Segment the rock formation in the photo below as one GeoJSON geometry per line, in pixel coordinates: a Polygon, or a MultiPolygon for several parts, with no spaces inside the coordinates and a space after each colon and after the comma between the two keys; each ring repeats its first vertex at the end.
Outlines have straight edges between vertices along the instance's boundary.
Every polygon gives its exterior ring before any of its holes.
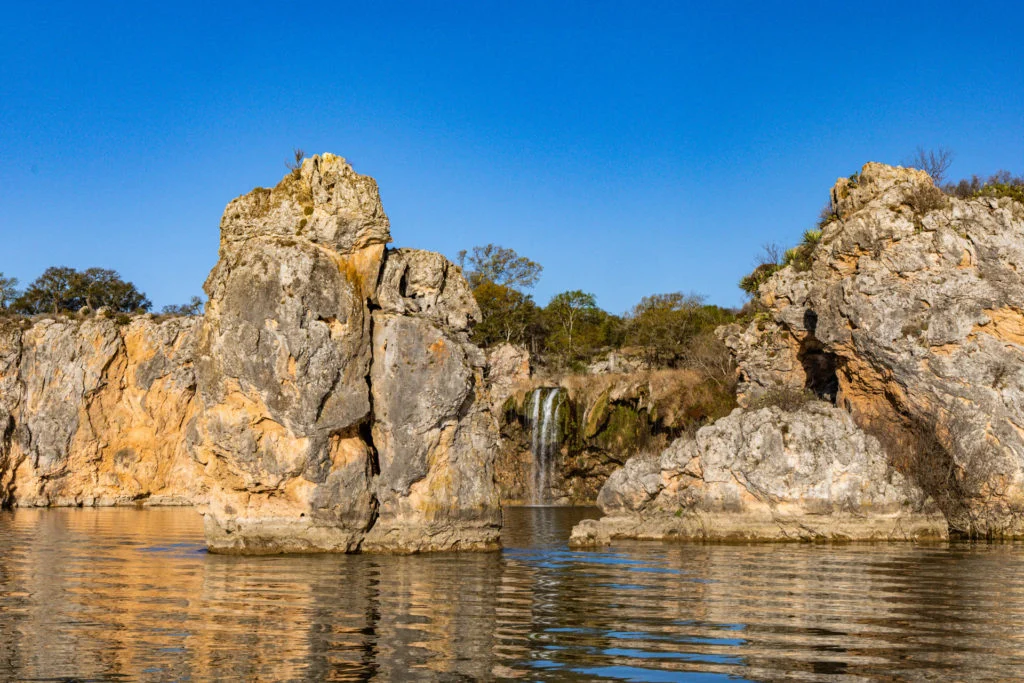
{"type": "Polygon", "coordinates": [[[762,285],[757,299],[762,311],[749,326],[723,330],[723,336],[736,355],[740,373],[740,404],[750,405],[771,392],[808,389],[834,399],[862,427],[881,437],[894,464],[937,500],[955,532],[973,536],[1018,536],[1024,533],[1024,250],[1024,206],[1008,198],[955,199],[941,194],[923,172],[867,163],[859,175],[838,181],[831,193],[836,218],[826,225],[807,271],[786,267],[762,285]]]}
{"type": "Polygon", "coordinates": [[[209,299],[198,346],[197,377],[202,406],[190,438],[196,457],[205,465],[212,481],[206,526],[209,547],[227,552],[330,551],[378,550],[407,551],[493,547],[497,541],[500,518],[490,465],[496,434],[485,400],[477,398],[485,359],[468,340],[467,325],[480,314],[460,272],[440,255],[411,250],[385,251],[390,229],[373,180],[355,173],[342,158],[326,155],[309,159],[272,190],[259,189],[229,204],[222,219],[220,259],[205,285],[209,299]]]}
{"type": "Polygon", "coordinates": [[[209,298],[204,316],[161,322],[138,316],[126,327],[101,317],[39,321],[25,328],[11,320],[0,325],[0,502],[9,505],[108,505],[144,500],[150,503],[203,503],[208,546],[214,551],[248,553],[370,550],[392,552],[491,548],[497,544],[501,518],[492,474],[497,428],[482,390],[485,358],[467,335],[480,313],[460,270],[438,254],[413,250],[387,250],[390,226],[373,179],[356,174],[342,158],[325,154],[307,159],[273,189],[260,188],[229,203],[221,222],[220,258],[204,286],[209,298]]]}
{"type": "Polygon", "coordinates": [[[659,458],[635,459],[608,481],[598,500],[610,518],[580,526],[573,539],[578,544],[606,542],[610,537],[758,537],[865,538],[934,535],[934,519],[923,500],[933,500],[953,535],[1008,537],[1024,536],[1024,280],[1024,206],[1008,198],[955,199],[942,194],[924,172],[869,163],[857,175],[838,181],[831,194],[833,213],[804,262],[783,267],[760,286],[751,322],[723,327],[718,332],[737,359],[740,406],[748,408],[699,431],[696,440],[679,440],[659,458]],[[835,404],[837,408],[793,408],[811,394],[835,404]],[[759,408],[785,404],[790,410],[759,408]],[[781,520],[795,511],[794,524],[781,520]]]}
{"type": "Polygon", "coordinates": [[[889,466],[878,441],[857,428],[847,413],[823,402],[813,402],[793,412],[774,407],[751,411],[738,410],[689,436],[678,439],[659,456],[636,456],[609,478],[597,500],[606,518],[584,521],[574,529],[571,544],[578,546],[605,544],[616,538],[746,541],[753,540],[875,540],[941,538],[946,535],[946,520],[923,494],[889,466]]]}
{"type": "Polygon", "coordinates": [[[483,352],[469,341],[469,323],[478,319],[480,312],[466,282],[456,267],[438,254],[412,250],[390,252],[378,296],[381,309],[373,312],[373,360],[369,376],[374,410],[372,436],[378,459],[376,494],[380,506],[378,519],[363,547],[375,550],[398,548],[436,550],[493,546],[501,520],[492,464],[498,441],[495,421],[489,410],[483,375],[486,362],[483,352]]]}

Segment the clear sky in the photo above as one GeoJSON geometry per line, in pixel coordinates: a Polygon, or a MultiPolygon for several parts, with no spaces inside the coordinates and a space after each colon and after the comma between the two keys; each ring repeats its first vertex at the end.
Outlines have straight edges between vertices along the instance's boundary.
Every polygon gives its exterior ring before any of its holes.
{"type": "Polygon", "coordinates": [[[918,146],[951,148],[957,155],[950,175],[988,174],[1003,167],[1024,174],[1024,3],[942,2],[550,2],[252,2],[86,3],[76,2],[5,2],[0,23],[0,270],[27,283],[49,265],[113,267],[149,294],[157,308],[198,294],[217,252],[219,217],[228,200],[255,187],[275,185],[293,148],[340,154],[378,181],[396,245],[437,250],[453,258],[460,249],[490,242],[513,248],[546,268],[534,295],[541,304],[565,289],[590,290],[605,309],[623,313],[645,294],[675,291],[704,293],[713,304],[738,305],[744,300],[736,285],[765,241],[790,245],[811,227],[832,183],[870,160],[899,163],[918,146]]]}

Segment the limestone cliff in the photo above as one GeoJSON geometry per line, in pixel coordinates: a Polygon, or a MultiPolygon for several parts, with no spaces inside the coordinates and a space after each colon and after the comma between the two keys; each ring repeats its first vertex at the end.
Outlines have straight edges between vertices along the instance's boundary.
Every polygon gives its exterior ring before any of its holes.
{"type": "Polygon", "coordinates": [[[460,270],[436,253],[387,249],[390,226],[373,179],[355,173],[343,159],[329,154],[308,159],[272,189],[259,188],[229,203],[221,222],[220,257],[204,286],[209,298],[204,317],[161,321],[139,316],[126,326],[98,317],[0,324],[0,502],[9,505],[107,505],[141,501],[152,503],[203,503],[208,546],[215,551],[248,553],[364,550],[400,552],[494,547],[499,539],[500,515],[491,466],[498,432],[482,389],[484,354],[469,341],[469,327],[480,313],[460,270]]]}
{"type": "Polygon", "coordinates": [[[958,199],[942,195],[923,172],[868,163],[858,175],[839,181],[831,192],[836,216],[824,228],[807,270],[785,267],[761,286],[757,300],[761,311],[747,327],[734,326],[721,332],[740,365],[740,405],[750,405],[766,394],[788,389],[811,389],[851,413],[857,424],[882,438],[894,465],[936,498],[955,532],[975,536],[1019,536],[1024,534],[1024,254],[1024,206],[1008,198],[958,199]]]}
{"type": "Polygon", "coordinates": [[[184,427],[194,415],[193,399],[196,385],[193,369],[196,319],[176,319],[158,323],[148,317],[137,317],[127,326],[102,317],[85,319],[44,319],[24,329],[14,320],[0,321],[0,504],[30,506],[63,505],[109,505],[143,502],[150,504],[178,504],[204,500],[206,482],[185,446],[184,427]]]}

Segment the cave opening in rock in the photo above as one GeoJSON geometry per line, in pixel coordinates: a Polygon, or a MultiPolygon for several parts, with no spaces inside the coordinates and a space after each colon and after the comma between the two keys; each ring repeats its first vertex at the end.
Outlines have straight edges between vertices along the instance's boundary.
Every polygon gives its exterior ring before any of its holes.
{"type": "Polygon", "coordinates": [[[806,375],[805,388],[813,392],[818,397],[835,405],[839,387],[837,372],[837,357],[833,354],[820,349],[802,349],[799,358],[806,375]]]}
{"type": "Polygon", "coordinates": [[[835,404],[839,387],[837,372],[838,362],[837,356],[825,350],[823,346],[814,335],[817,325],[817,314],[811,310],[807,310],[804,315],[804,326],[808,333],[808,337],[801,343],[798,358],[803,368],[805,375],[805,389],[809,390],[822,400],[835,404]]]}

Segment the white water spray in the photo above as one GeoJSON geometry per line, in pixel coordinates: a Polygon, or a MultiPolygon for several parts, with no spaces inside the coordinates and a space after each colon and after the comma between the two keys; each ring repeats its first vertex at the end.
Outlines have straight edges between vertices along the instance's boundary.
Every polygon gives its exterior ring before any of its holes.
{"type": "Polygon", "coordinates": [[[550,504],[550,489],[555,457],[560,439],[557,411],[560,404],[561,388],[539,388],[534,391],[532,399],[531,442],[533,459],[532,466],[532,477],[533,489],[531,502],[535,505],[550,504]]]}

